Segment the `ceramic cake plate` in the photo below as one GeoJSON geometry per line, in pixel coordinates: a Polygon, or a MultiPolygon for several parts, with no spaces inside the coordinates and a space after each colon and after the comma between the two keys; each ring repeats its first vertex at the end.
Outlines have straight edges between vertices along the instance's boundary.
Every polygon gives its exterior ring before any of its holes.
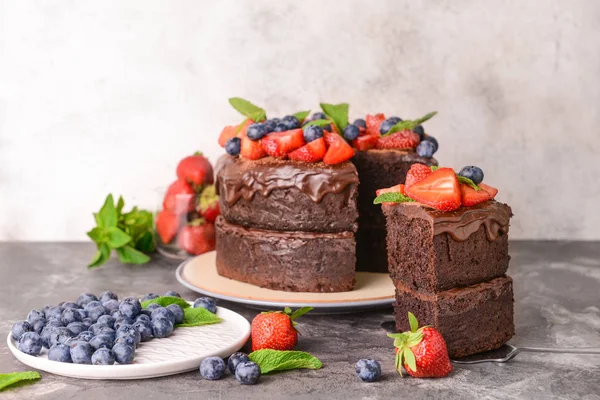
{"type": "Polygon", "coordinates": [[[190,259],[182,263],[176,271],[176,277],[181,284],[192,290],[205,295],[220,299],[262,308],[268,307],[272,308],[312,306],[318,312],[351,312],[369,309],[390,307],[395,299],[395,289],[389,274],[379,273],[357,272],[355,290],[347,292],[329,293],[289,292],[268,289],[226,278],[219,275],[216,268],[216,252],[212,251],[190,259]]]}
{"type": "Polygon", "coordinates": [[[176,328],[168,338],[155,339],[141,343],[136,350],[133,363],[128,365],[86,365],[66,363],[52,361],[47,358],[47,349],[43,350],[41,355],[36,357],[28,355],[18,350],[17,345],[11,334],[8,335],[7,342],[9,349],[18,360],[30,367],[51,373],[76,378],[122,380],[151,378],[176,374],[199,369],[200,362],[205,358],[211,356],[227,357],[242,348],[249,338],[250,332],[250,324],[244,317],[226,308],[218,307],[217,315],[224,320],[217,324],[194,327],[188,327],[176,328]]]}

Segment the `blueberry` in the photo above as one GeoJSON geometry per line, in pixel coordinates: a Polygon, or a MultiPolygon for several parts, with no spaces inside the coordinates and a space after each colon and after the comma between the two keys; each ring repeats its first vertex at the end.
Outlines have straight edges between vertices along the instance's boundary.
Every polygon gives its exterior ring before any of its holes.
{"type": "Polygon", "coordinates": [[[30,311],[26,319],[31,324],[33,324],[36,320],[45,319],[45,314],[43,310],[42,310],[35,309],[30,311]]]}
{"type": "Polygon", "coordinates": [[[354,140],[359,137],[360,132],[359,128],[355,125],[351,124],[345,127],[343,131],[343,135],[346,140],[350,141],[354,140]]]}
{"type": "Polygon", "coordinates": [[[114,355],[115,361],[121,364],[131,364],[134,358],[134,354],[135,352],[134,348],[123,343],[118,343],[113,346],[112,351],[114,355]]]}
{"type": "Polygon", "coordinates": [[[100,306],[94,307],[88,310],[88,314],[90,319],[94,322],[98,320],[100,317],[108,314],[108,310],[106,310],[101,304],[100,306]]]}
{"type": "Polygon", "coordinates": [[[153,337],[151,323],[149,322],[136,321],[133,325],[138,332],[140,333],[141,337],[141,341],[144,342],[151,340],[153,337]]]}
{"type": "Polygon", "coordinates": [[[379,379],[381,372],[381,368],[380,364],[376,360],[368,359],[362,359],[357,362],[355,366],[355,370],[358,375],[360,379],[366,382],[373,382],[379,379]]]}
{"type": "Polygon", "coordinates": [[[87,311],[83,309],[75,309],[80,315],[82,319],[82,320],[89,317],[88,311],[87,311]]]}
{"type": "Polygon", "coordinates": [[[118,301],[118,296],[114,293],[110,291],[104,291],[106,292],[102,292],[98,298],[102,303],[109,302],[107,301],[113,300],[118,301]]]}
{"type": "Polygon", "coordinates": [[[51,318],[61,318],[63,310],[63,308],[59,306],[53,306],[55,307],[50,307],[45,313],[46,319],[48,320],[51,318]]]}
{"type": "Polygon", "coordinates": [[[150,324],[151,318],[151,317],[146,314],[141,314],[136,317],[135,322],[140,322],[140,321],[145,323],[150,324]]]}
{"type": "Polygon", "coordinates": [[[161,317],[157,317],[152,319],[151,323],[153,336],[157,338],[163,338],[168,336],[172,333],[174,328],[172,323],[169,319],[161,317]]]}
{"type": "Polygon", "coordinates": [[[81,322],[83,318],[80,314],[77,309],[67,308],[69,309],[65,309],[62,313],[61,320],[63,324],[65,326],[73,322],[81,322]]]}
{"type": "Polygon", "coordinates": [[[70,347],[70,353],[73,363],[78,364],[91,364],[92,362],[91,358],[93,353],[93,349],[90,344],[86,342],[81,341],[76,343],[70,347]]]}
{"type": "Polygon", "coordinates": [[[117,308],[117,309],[110,312],[110,316],[111,316],[117,320],[121,318],[123,318],[123,316],[117,308]]]}
{"type": "Polygon", "coordinates": [[[64,344],[58,344],[53,346],[49,350],[48,355],[48,359],[52,361],[62,362],[67,363],[72,363],[70,352],[70,347],[64,344]]]}
{"type": "Polygon", "coordinates": [[[83,318],[82,323],[89,329],[92,324],[93,326],[93,321],[89,318],[83,318]]]}
{"type": "Polygon", "coordinates": [[[151,312],[158,308],[163,307],[158,304],[154,303],[150,303],[145,309],[151,312]]]}
{"type": "Polygon", "coordinates": [[[250,361],[248,355],[242,352],[236,352],[231,355],[228,360],[228,367],[231,373],[234,374],[237,366],[239,363],[250,361]]]}
{"type": "Polygon", "coordinates": [[[98,299],[94,294],[88,293],[83,293],[77,298],[76,302],[79,306],[83,307],[84,306],[88,303],[92,301],[97,301],[98,299]]]}
{"type": "Polygon", "coordinates": [[[421,125],[417,125],[416,127],[412,129],[412,133],[413,132],[419,135],[420,140],[422,140],[424,136],[425,132],[423,126],[421,125]]]}
{"type": "Polygon", "coordinates": [[[157,318],[165,318],[169,320],[173,324],[175,324],[175,316],[169,309],[162,307],[160,307],[152,311],[151,320],[153,320],[157,318]]]}
{"type": "Polygon", "coordinates": [[[43,342],[41,338],[37,333],[33,332],[25,332],[21,337],[18,344],[18,348],[23,352],[29,355],[35,356],[39,355],[43,346],[43,342]]]}
{"type": "Polygon", "coordinates": [[[143,302],[154,299],[159,297],[160,296],[154,293],[148,293],[142,297],[141,302],[143,302]]]}
{"type": "Polygon", "coordinates": [[[237,137],[233,137],[226,142],[225,149],[228,155],[235,156],[239,155],[241,148],[241,139],[237,137]]]}
{"type": "Polygon", "coordinates": [[[236,367],[235,374],[236,379],[241,383],[245,385],[253,385],[257,383],[261,375],[260,367],[255,363],[250,361],[246,361],[241,363],[236,367]]]}
{"type": "Polygon", "coordinates": [[[431,158],[435,152],[435,146],[433,142],[425,140],[423,140],[418,144],[416,148],[416,152],[419,156],[429,158],[431,158]]]}
{"type": "Polygon", "coordinates": [[[68,324],[66,328],[70,330],[74,335],[78,335],[83,332],[88,330],[87,326],[81,322],[73,322],[69,324],[68,324]]]}
{"type": "Polygon", "coordinates": [[[47,325],[41,330],[43,331],[39,334],[42,340],[43,347],[47,348],[51,348],[50,339],[51,332],[57,327],[52,325],[47,325]]]}
{"type": "Polygon", "coordinates": [[[294,116],[293,115],[289,115],[284,117],[283,117],[281,122],[286,125],[288,130],[296,129],[300,128],[300,123],[298,119],[294,116]]]}
{"type": "Polygon", "coordinates": [[[214,299],[207,297],[203,297],[196,299],[193,305],[194,308],[200,308],[198,307],[204,308],[213,313],[216,313],[216,303],[214,299]]]}
{"type": "Polygon", "coordinates": [[[267,132],[268,133],[273,132],[274,129],[278,122],[280,122],[279,120],[277,121],[274,119],[270,119],[263,122],[263,124],[264,125],[267,132]]]}
{"type": "Polygon", "coordinates": [[[184,318],[184,312],[182,308],[179,305],[175,304],[171,304],[166,307],[169,311],[171,311],[175,318],[174,319],[174,324],[180,324],[183,322],[184,318]]]}
{"type": "MultiPolygon", "coordinates": [[[[144,315],[150,318],[151,314],[151,311],[147,309],[143,309],[139,312],[141,313],[137,316],[139,317],[140,315],[144,315]]],[[[137,317],[136,318],[137,320],[137,317]]]]}
{"type": "Polygon", "coordinates": [[[91,340],[90,338],[89,342],[90,346],[95,350],[96,350],[100,348],[108,348],[108,349],[112,348],[113,344],[113,338],[109,335],[103,334],[102,334],[94,336],[91,340]]]}
{"type": "Polygon", "coordinates": [[[116,331],[112,328],[107,325],[101,324],[95,323],[97,324],[92,325],[89,330],[95,335],[106,334],[114,336],[116,335],[116,331]]]}
{"type": "Polygon", "coordinates": [[[321,127],[313,125],[309,125],[304,128],[303,132],[305,141],[307,142],[311,142],[320,138],[323,137],[323,130],[321,127]]]}
{"type": "Polygon", "coordinates": [[[324,113],[320,112],[315,112],[317,113],[313,113],[310,117],[310,121],[318,120],[322,120],[327,119],[327,117],[324,113]]]}
{"type": "Polygon", "coordinates": [[[255,141],[260,139],[266,135],[269,131],[268,127],[264,124],[260,123],[255,123],[248,126],[247,130],[247,134],[248,138],[255,141]]]}
{"type": "Polygon", "coordinates": [[[437,140],[433,137],[431,136],[427,136],[422,140],[424,141],[428,141],[432,142],[435,146],[435,150],[436,152],[439,148],[439,145],[437,140]]]}
{"type": "Polygon", "coordinates": [[[332,125],[330,124],[327,125],[322,127],[323,130],[325,131],[332,132],[332,125]]]}
{"type": "Polygon", "coordinates": [[[114,324],[116,320],[112,316],[108,315],[102,315],[97,319],[97,323],[99,324],[106,325],[112,328],[114,327],[114,324]]]}
{"type": "Polygon", "coordinates": [[[61,306],[66,309],[68,308],[79,309],[82,308],[79,305],[74,302],[66,302],[61,306]]]}
{"type": "Polygon", "coordinates": [[[181,295],[174,291],[170,290],[166,292],[164,296],[173,297],[177,297],[181,298],[181,295]]]}
{"type": "Polygon", "coordinates": [[[119,302],[116,300],[112,299],[102,303],[103,306],[111,313],[119,308],[119,302]]]}
{"type": "Polygon", "coordinates": [[[134,318],[140,313],[141,309],[140,303],[138,299],[133,297],[129,297],[125,299],[119,306],[119,310],[122,315],[126,317],[134,318]]]}
{"type": "Polygon", "coordinates": [[[18,342],[24,333],[32,331],[33,328],[31,324],[27,321],[18,321],[12,326],[11,331],[12,336],[14,340],[18,342]]]}
{"type": "Polygon", "coordinates": [[[89,342],[81,339],[74,338],[70,338],[65,342],[63,343],[71,348],[77,345],[85,343],[87,343],[89,342]]]}
{"type": "Polygon", "coordinates": [[[481,168],[474,166],[466,166],[462,168],[458,174],[460,176],[471,179],[474,183],[478,185],[482,182],[484,178],[484,174],[481,168]]]}
{"type": "Polygon", "coordinates": [[[126,336],[122,336],[115,339],[113,347],[117,344],[124,344],[135,349],[137,347],[136,344],[135,338],[131,336],[127,335],[126,336]]]}
{"type": "Polygon", "coordinates": [[[44,319],[42,320],[38,320],[33,323],[32,327],[32,331],[37,333],[40,334],[41,334],[41,332],[46,325],[46,320],[44,319]]]}
{"type": "Polygon", "coordinates": [[[380,133],[383,134],[387,133],[391,128],[399,122],[403,120],[402,119],[398,117],[391,117],[387,119],[383,121],[383,122],[380,126],[380,133]]]}
{"type": "Polygon", "coordinates": [[[111,349],[105,348],[99,348],[92,354],[91,361],[93,365],[113,365],[115,362],[115,357],[111,349]]]}
{"type": "Polygon", "coordinates": [[[363,119],[359,119],[361,118],[357,119],[353,122],[353,125],[357,126],[357,127],[366,129],[366,121],[363,119]]]}
{"type": "Polygon", "coordinates": [[[60,317],[52,317],[46,320],[46,325],[59,326],[64,326],[60,317]]]}
{"type": "Polygon", "coordinates": [[[132,325],[123,325],[121,326],[120,326],[116,333],[116,337],[118,338],[126,336],[128,336],[132,337],[135,341],[136,346],[140,343],[141,339],[141,335],[139,331],[132,325]]]}
{"type": "Polygon", "coordinates": [[[277,124],[273,130],[273,132],[280,132],[287,131],[288,129],[287,125],[282,122],[278,123],[277,124]]]}
{"type": "Polygon", "coordinates": [[[92,309],[99,306],[102,306],[102,303],[99,301],[91,301],[84,306],[84,310],[88,311],[88,312],[92,309]]]}
{"type": "Polygon", "coordinates": [[[226,368],[225,362],[219,357],[208,357],[203,359],[201,363],[199,368],[201,376],[205,379],[210,380],[217,380],[222,378],[225,372],[226,368]]]}
{"type": "Polygon", "coordinates": [[[69,339],[74,337],[75,336],[72,331],[65,327],[56,327],[51,331],[50,336],[49,344],[51,345],[55,345],[60,343],[64,343],[69,339]]]}
{"type": "Polygon", "coordinates": [[[74,338],[77,340],[82,340],[88,342],[95,336],[92,332],[88,331],[83,331],[85,332],[82,332],[74,338]]]}

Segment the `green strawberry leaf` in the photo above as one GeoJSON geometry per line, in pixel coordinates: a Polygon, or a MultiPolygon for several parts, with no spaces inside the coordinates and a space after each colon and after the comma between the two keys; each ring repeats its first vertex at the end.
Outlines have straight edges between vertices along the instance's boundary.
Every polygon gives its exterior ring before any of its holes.
{"type": "Polygon", "coordinates": [[[412,312],[408,312],[408,318],[411,330],[411,332],[416,332],[418,328],[418,322],[415,316],[412,312]]]}
{"type": "Polygon", "coordinates": [[[344,128],[349,124],[348,119],[349,107],[349,103],[343,103],[335,105],[324,103],[320,104],[322,110],[327,117],[337,126],[338,132],[342,133],[344,128]]]}
{"type": "Polygon", "coordinates": [[[6,388],[17,383],[21,382],[32,381],[42,379],[39,373],[35,371],[28,371],[26,372],[22,372],[4,373],[0,374],[0,391],[2,391],[6,388]]]}
{"type": "Polygon", "coordinates": [[[482,189],[470,179],[466,177],[458,175],[457,174],[457,178],[459,182],[459,183],[463,183],[466,184],[471,187],[475,190],[478,191],[482,189]]]}
{"type": "Polygon", "coordinates": [[[218,323],[223,320],[204,308],[200,307],[196,308],[189,307],[184,309],[184,319],[182,323],[175,326],[176,327],[191,327],[212,324],[218,323]]]}
{"type": "Polygon", "coordinates": [[[430,166],[431,171],[433,172],[439,169],[441,167],[437,166],[430,166]]]}
{"type": "Polygon", "coordinates": [[[296,310],[293,314],[291,314],[290,318],[292,321],[309,312],[314,309],[312,308],[314,307],[307,306],[296,310]]]}
{"type": "Polygon", "coordinates": [[[373,202],[373,204],[380,204],[384,202],[402,203],[405,202],[414,202],[414,200],[409,197],[402,194],[403,193],[395,192],[390,192],[388,193],[383,193],[375,198],[373,202]]]}
{"type": "Polygon", "coordinates": [[[422,341],[423,337],[422,331],[419,331],[411,333],[406,342],[406,347],[412,348],[412,347],[417,345],[422,341]]]}
{"type": "Polygon", "coordinates": [[[333,121],[322,119],[318,120],[314,120],[309,122],[304,126],[316,125],[315,126],[323,127],[331,124],[332,122],[333,121]]]}
{"type": "Polygon", "coordinates": [[[410,348],[406,347],[402,352],[404,357],[405,363],[409,366],[411,370],[416,372],[417,371],[416,360],[414,354],[410,348]]]}
{"type": "Polygon", "coordinates": [[[407,339],[408,336],[406,334],[402,333],[387,333],[386,335],[390,338],[396,339],[398,338],[402,338],[407,339]]]}
{"type": "Polygon", "coordinates": [[[308,111],[304,111],[298,112],[292,115],[295,116],[302,125],[303,122],[310,113],[310,110],[306,110],[308,111]]]}
{"type": "Polygon", "coordinates": [[[169,296],[162,296],[153,299],[147,300],[141,303],[142,308],[146,309],[150,304],[157,304],[163,307],[165,307],[171,304],[176,304],[185,309],[190,307],[189,303],[183,299],[179,297],[169,296]]]}
{"type": "Polygon", "coordinates": [[[437,114],[437,110],[433,112],[431,112],[420,118],[415,120],[405,120],[401,121],[396,124],[386,133],[381,136],[386,136],[391,134],[405,130],[412,130],[417,126],[430,119],[437,114]]]}
{"type": "Polygon", "coordinates": [[[233,107],[235,109],[243,115],[257,122],[262,121],[266,118],[266,111],[263,109],[242,98],[235,97],[229,99],[229,102],[233,107]]]}
{"type": "Polygon", "coordinates": [[[107,233],[107,244],[112,248],[116,249],[124,246],[131,241],[131,237],[120,229],[116,227],[110,227],[106,229],[107,233]]]}
{"type": "Polygon", "coordinates": [[[114,204],[114,200],[112,194],[109,194],[106,199],[104,204],[97,215],[98,215],[97,220],[98,226],[104,228],[113,227],[117,227],[118,217],[117,211],[114,204]]]}
{"type": "Polygon", "coordinates": [[[129,264],[142,264],[146,263],[150,261],[150,257],[147,255],[137,250],[133,247],[129,245],[124,246],[116,249],[119,259],[122,263],[129,264]]]}
{"type": "Polygon", "coordinates": [[[286,351],[267,349],[260,349],[249,354],[249,359],[259,365],[262,374],[267,374],[274,371],[278,371],[298,369],[320,369],[323,365],[321,361],[309,353],[300,351],[286,351]]]}
{"type": "Polygon", "coordinates": [[[97,245],[98,249],[94,257],[88,266],[88,268],[92,268],[97,267],[103,264],[109,260],[111,251],[109,246],[105,243],[100,243],[97,245]]]}

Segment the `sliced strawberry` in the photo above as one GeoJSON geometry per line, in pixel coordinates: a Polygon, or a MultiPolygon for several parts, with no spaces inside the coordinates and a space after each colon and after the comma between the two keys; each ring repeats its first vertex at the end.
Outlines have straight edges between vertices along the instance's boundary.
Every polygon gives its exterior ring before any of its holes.
{"type": "Polygon", "coordinates": [[[420,140],[419,135],[413,132],[408,130],[403,131],[394,133],[390,135],[379,137],[375,147],[378,149],[410,149],[414,148],[419,144],[420,140]]]}
{"type": "Polygon", "coordinates": [[[377,142],[378,136],[372,135],[363,135],[352,141],[352,146],[358,150],[362,151],[374,148],[377,142]]]}
{"type": "Polygon", "coordinates": [[[464,206],[470,206],[484,202],[490,200],[494,198],[498,191],[497,189],[485,184],[481,183],[478,185],[481,190],[477,191],[470,186],[465,183],[461,184],[462,204],[464,206]]]}
{"type": "Polygon", "coordinates": [[[248,159],[252,160],[256,160],[264,157],[267,155],[262,146],[261,140],[255,141],[252,140],[247,137],[242,137],[241,140],[240,155],[248,159]]]}
{"type": "Polygon", "coordinates": [[[236,125],[230,125],[224,127],[219,137],[218,142],[220,146],[224,148],[228,140],[236,136],[236,134],[238,126],[236,125]]]}
{"type": "MultiPolygon", "coordinates": [[[[378,196],[384,193],[400,193],[404,195],[406,195],[405,190],[405,185],[403,184],[398,184],[400,185],[396,185],[389,188],[385,188],[376,190],[376,195],[378,196]]],[[[396,203],[388,202],[384,202],[381,204],[385,204],[389,205],[394,204],[396,203]]]]}
{"type": "Polygon", "coordinates": [[[171,243],[177,234],[180,226],[180,218],[176,215],[166,210],[162,210],[164,211],[159,212],[156,218],[156,229],[159,236],[164,244],[168,244],[171,243]]]}
{"type": "Polygon", "coordinates": [[[409,187],[405,187],[406,194],[413,199],[423,204],[441,211],[452,211],[458,209],[461,205],[461,191],[459,182],[454,171],[450,168],[440,168],[432,173],[420,182],[416,183],[409,187]]]}
{"type": "Polygon", "coordinates": [[[290,159],[298,161],[310,162],[314,162],[319,161],[323,159],[326,153],[327,148],[326,147],[325,141],[323,138],[319,138],[308,143],[302,147],[295,150],[288,155],[290,159]]]}
{"type": "MultiPolygon", "coordinates": [[[[249,119],[243,123],[243,125],[239,131],[236,135],[236,136],[241,138],[246,137],[247,128],[252,124],[254,123],[254,121],[249,119]]],[[[239,125],[235,127],[237,129],[239,125]]]]}
{"type": "Polygon", "coordinates": [[[383,113],[378,113],[380,114],[370,115],[370,114],[366,116],[366,134],[371,135],[380,136],[380,126],[386,118],[383,113]]]}
{"type": "Polygon", "coordinates": [[[410,169],[407,173],[405,183],[407,187],[409,187],[416,183],[417,183],[429,176],[432,172],[430,167],[420,163],[412,164],[410,169]]]}
{"type": "Polygon", "coordinates": [[[273,157],[282,157],[299,148],[305,145],[305,141],[302,129],[296,129],[280,132],[273,132],[262,138],[262,144],[266,153],[273,157]]]}
{"type": "Polygon", "coordinates": [[[331,165],[340,163],[348,160],[354,156],[354,150],[343,138],[343,137],[336,133],[324,132],[324,138],[325,142],[329,144],[327,151],[323,159],[324,162],[331,165]]]}
{"type": "Polygon", "coordinates": [[[327,148],[337,141],[341,136],[339,134],[331,132],[324,130],[323,138],[326,144],[327,148]]]}

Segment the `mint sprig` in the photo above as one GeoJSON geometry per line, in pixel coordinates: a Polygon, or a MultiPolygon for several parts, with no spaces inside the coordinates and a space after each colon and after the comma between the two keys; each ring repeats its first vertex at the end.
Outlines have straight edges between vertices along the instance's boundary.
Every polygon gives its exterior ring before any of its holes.
{"type": "Polygon", "coordinates": [[[246,117],[256,122],[263,122],[266,118],[266,111],[263,109],[255,105],[247,100],[237,97],[229,98],[229,103],[239,112],[246,117]]]}
{"type": "Polygon", "coordinates": [[[99,212],[94,214],[96,226],[86,234],[97,244],[97,252],[88,267],[92,268],[104,264],[110,257],[111,251],[115,250],[121,262],[131,264],[144,264],[150,260],[149,254],[155,251],[152,229],[153,229],[153,217],[151,212],[146,210],[140,210],[136,207],[127,213],[123,213],[124,201],[120,196],[116,205],[113,196],[109,194],[99,212]]]}
{"type": "Polygon", "coordinates": [[[459,175],[457,175],[457,180],[458,178],[459,183],[463,183],[469,186],[475,190],[478,191],[482,189],[469,178],[459,175]]]}
{"type": "Polygon", "coordinates": [[[409,202],[414,202],[414,200],[409,197],[402,194],[403,193],[395,192],[390,192],[388,193],[383,193],[375,198],[373,202],[373,204],[380,204],[386,202],[398,203],[409,202]]]}
{"type": "Polygon", "coordinates": [[[262,374],[267,374],[274,371],[278,371],[298,369],[320,369],[323,365],[321,361],[309,353],[300,351],[286,351],[267,349],[262,349],[249,354],[249,359],[259,365],[262,374]]]}
{"type": "Polygon", "coordinates": [[[307,118],[310,113],[310,110],[306,110],[308,111],[304,111],[298,112],[292,115],[295,117],[296,117],[299,121],[301,125],[306,118],[307,118]]]}
{"type": "Polygon", "coordinates": [[[184,309],[184,319],[182,323],[174,326],[177,327],[192,327],[213,324],[222,322],[222,319],[218,317],[213,313],[204,308],[200,307],[197,308],[189,307],[184,309]]]}
{"type": "Polygon", "coordinates": [[[305,124],[305,126],[309,126],[312,125],[322,127],[329,125],[333,122],[332,121],[323,119],[318,119],[320,120],[314,120],[309,122],[305,124]]]}
{"type": "Polygon", "coordinates": [[[10,386],[20,382],[31,381],[41,379],[41,377],[39,373],[35,371],[28,371],[26,372],[22,372],[4,373],[0,374],[0,391],[1,391],[10,386]]]}
{"type": "Polygon", "coordinates": [[[189,303],[183,299],[179,297],[169,296],[162,296],[153,299],[147,300],[141,303],[142,308],[145,309],[151,304],[157,304],[163,307],[173,304],[178,304],[181,308],[185,309],[190,307],[189,303]]]}
{"type": "Polygon", "coordinates": [[[396,124],[386,133],[380,136],[386,136],[398,132],[405,130],[412,130],[417,126],[430,119],[438,113],[435,111],[427,114],[422,117],[415,120],[405,120],[401,121],[396,124]]]}
{"type": "Polygon", "coordinates": [[[323,112],[334,124],[337,128],[338,132],[341,134],[346,126],[349,124],[348,116],[349,110],[349,103],[341,103],[336,105],[332,104],[324,103],[320,103],[320,106],[323,112]]]}

